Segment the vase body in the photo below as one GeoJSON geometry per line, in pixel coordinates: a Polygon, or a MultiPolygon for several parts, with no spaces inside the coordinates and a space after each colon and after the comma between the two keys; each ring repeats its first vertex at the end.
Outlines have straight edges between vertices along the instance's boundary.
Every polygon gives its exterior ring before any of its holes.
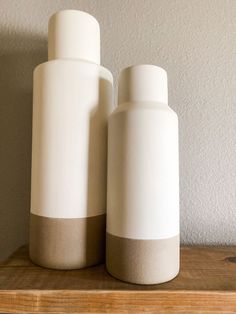
{"type": "MultiPolygon", "coordinates": [[[[36,263],[45,267],[59,269],[75,269],[94,265],[103,261],[105,252],[105,230],[107,163],[107,120],[112,106],[112,76],[110,72],[98,64],[72,57],[62,58],[61,56],[38,66],[34,72],[33,99],[32,169],[31,199],[30,238],[30,257],[36,263]]],[[[69,10],[60,12],[63,17],[80,19],[80,15],[84,12],[69,10]]]]}
{"type": "Polygon", "coordinates": [[[166,73],[160,68],[148,65],[141,65],[124,70],[120,78],[119,97],[119,106],[109,117],[108,164],[107,228],[107,253],[106,257],[107,269],[114,277],[128,282],[140,284],[155,284],[171,280],[179,273],[179,177],[178,154],[178,119],[176,113],[167,105],[167,91],[160,90],[161,96],[155,94],[163,84],[167,86],[167,80],[166,73]],[[154,91],[150,90],[153,81],[154,91]],[[151,84],[145,88],[144,84],[151,84]]]}

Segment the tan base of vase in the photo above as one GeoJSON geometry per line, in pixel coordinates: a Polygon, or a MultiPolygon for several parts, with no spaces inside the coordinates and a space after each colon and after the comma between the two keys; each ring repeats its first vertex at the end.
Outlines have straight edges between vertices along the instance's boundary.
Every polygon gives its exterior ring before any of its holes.
{"type": "Polygon", "coordinates": [[[156,284],[168,281],[176,277],[179,271],[179,235],[171,238],[156,240],[141,240],[122,238],[106,233],[106,264],[108,272],[113,276],[121,280],[138,284],[156,284]]]}
{"type": "Polygon", "coordinates": [[[104,261],[105,251],[105,232],[106,214],[85,218],[75,218],[71,219],[55,218],[50,218],[31,214],[30,225],[30,257],[33,262],[44,267],[56,269],[78,269],[94,265],[104,261]]]}

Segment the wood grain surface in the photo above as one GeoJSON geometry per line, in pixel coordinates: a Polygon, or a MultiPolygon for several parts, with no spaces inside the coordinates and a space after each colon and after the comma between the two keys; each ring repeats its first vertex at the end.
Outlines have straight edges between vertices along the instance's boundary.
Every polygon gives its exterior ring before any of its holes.
{"type": "Polygon", "coordinates": [[[141,286],[125,283],[115,279],[106,272],[104,264],[82,270],[62,271],[44,269],[33,264],[28,257],[28,251],[26,247],[21,248],[6,261],[0,264],[0,313],[139,313],[143,312],[152,313],[236,313],[236,247],[181,247],[181,270],[179,276],[170,282],[158,285],[141,286]]]}

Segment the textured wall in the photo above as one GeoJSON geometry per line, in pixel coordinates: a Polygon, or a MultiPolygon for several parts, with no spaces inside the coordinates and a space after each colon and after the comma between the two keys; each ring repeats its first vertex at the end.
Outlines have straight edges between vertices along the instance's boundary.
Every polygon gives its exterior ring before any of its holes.
{"type": "Polygon", "coordinates": [[[28,233],[28,220],[30,193],[30,182],[32,91],[32,70],[37,64],[46,60],[46,46],[47,22],[50,15],[57,10],[71,8],[84,10],[94,15],[100,21],[102,36],[102,63],[113,71],[116,80],[121,68],[138,63],[151,63],[163,66],[169,73],[169,98],[171,106],[178,114],[180,119],[180,165],[181,209],[181,240],[186,243],[236,244],[236,18],[236,1],[206,0],[89,0],[79,1],[61,0],[55,1],[41,0],[0,0],[0,257],[2,258],[11,253],[14,249],[27,241],[28,233]]]}

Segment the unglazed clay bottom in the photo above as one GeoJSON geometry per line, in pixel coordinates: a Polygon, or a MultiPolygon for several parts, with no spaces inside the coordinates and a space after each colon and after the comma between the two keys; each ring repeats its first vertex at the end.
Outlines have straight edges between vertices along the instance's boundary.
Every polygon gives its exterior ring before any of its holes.
{"type": "Polygon", "coordinates": [[[30,257],[34,263],[44,267],[56,269],[77,269],[90,266],[104,262],[105,252],[105,232],[106,214],[84,218],[50,218],[31,214],[30,225],[30,257]]]}
{"type": "Polygon", "coordinates": [[[179,235],[170,238],[157,240],[145,240],[129,239],[115,236],[108,233],[106,235],[106,264],[108,272],[113,276],[121,280],[138,284],[157,284],[169,281],[175,277],[176,277],[179,271],[179,235]]]}

